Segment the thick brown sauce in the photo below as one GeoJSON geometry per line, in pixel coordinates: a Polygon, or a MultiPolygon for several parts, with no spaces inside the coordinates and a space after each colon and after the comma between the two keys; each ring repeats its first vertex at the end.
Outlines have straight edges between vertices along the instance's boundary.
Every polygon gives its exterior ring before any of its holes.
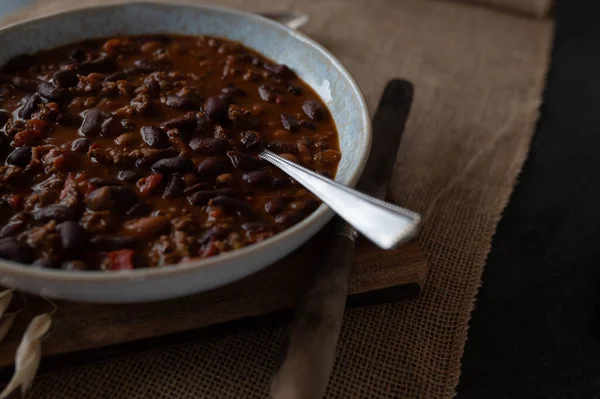
{"type": "Polygon", "coordinates": [[[264,146],[325,175],[334,176],[340,156],[338,138],[333,119],[315,92],[289,70],[234,42],[214,38],[167,35],[92,40],[13,59],[3,69],[0,78],[0,122],[1,130],[0,217],[0,257],[40,266],[73,269],[123,269],[171,264],[192,258],[212,256],[260,241],[300,221],[318,206],[316,198],[273,167],[257,160],[256,153],[264,146]],[[218,166],[200,171],[197,166],[209,158],[218,166]],[[240,155],[253,157],[235,165],[240,155]],[[164,123],[182,117],[187,121],[164,123]]]}

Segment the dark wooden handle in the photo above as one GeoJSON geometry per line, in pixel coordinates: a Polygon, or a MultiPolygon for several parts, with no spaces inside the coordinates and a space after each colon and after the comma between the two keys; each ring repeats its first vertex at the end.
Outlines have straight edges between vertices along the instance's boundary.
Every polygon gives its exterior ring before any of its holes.
{"type": "Polygon", "coordinates": [[[323,397],[333,366],[336,348],[342,321],[354,255],[355,231],[343,221],[337,221],[336,233],[331,239],[326,257],[322,263],[314,282],[306,293],[295,311],[294,317],[288,328],[287,342],[282,353],[281,363],[271,383],[271,397],[275,399],[314,399],[323,397]]]}

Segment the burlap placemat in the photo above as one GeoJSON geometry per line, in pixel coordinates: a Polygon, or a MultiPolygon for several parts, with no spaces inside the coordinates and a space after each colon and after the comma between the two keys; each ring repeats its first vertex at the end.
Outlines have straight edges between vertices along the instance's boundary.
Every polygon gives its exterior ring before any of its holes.
{"type": "MultiPolygon", "coordinates": [[[[525,157],[535,124],[551,42],[552,22],[524,18],[454,2],[417,0],[296,1],[290,0],[225,0],[217,3],[256,11],[299,10],[309,13],[312,19],[303,31],[330,49],[346,65],[364,91],[372,111],[387,80],[398,76],[411,80],[416,86],[416,96],[396,165],[391,193],[398,202],[427,215],[419,241],[429,252],[430,276],[421,299],[347,312],[341,334],[336,362],[327,395],[333,397],[452,397],[455,393],[470,315],[493,234],[525,157]]],[[[285,325],[219,337],[147,353],[43,376],[34,385],[33,398],[137,398],[265,397],[285,325]]],[[[62,5],[48,2],[21,14],[20,18],[62,5]]],[[[68,0],[75,5],[87,1],[68,0]]]]}

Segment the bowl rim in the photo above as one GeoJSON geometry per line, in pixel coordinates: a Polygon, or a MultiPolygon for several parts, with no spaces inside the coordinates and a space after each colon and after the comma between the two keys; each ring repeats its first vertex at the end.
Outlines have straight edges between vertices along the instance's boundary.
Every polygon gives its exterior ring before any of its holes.
{"type": "MultiPolygon", "coordinates": [[[[295,225],[265,240],[246,247],[207,258],[192,260],[173,265],[158,267],[116,271],[95,270],[89,271],[76,271],[34,268],[10,260],[0,259],[0,276],[5,277],[12,275],[35,279],[58,280],[65,282],[90,282],[97,283],[127,280],[140,280],[157,279],[166,275],[170,276],[187,273],[196,269],[209,269],[218,268],[222,263],[244,257],[259,252],[281,240],[294,235],[325,217],[330,217],[334,214],[325,204],[321,204],[312,214],[295,225]]],[[[136,5],[140,6],[191,7],[201,10],[209,10],[241,17],[249,20],[253,23],[267,25],[277,30],[284,31],[298,41],[304,42],[323,54],[334,67],[347,79],[353,92],[361,106],[361,118],[365,124],[364,141],[366,149],[355,163],[357,165],[356,172],[349,179],[348,186],[354,186],[362,174],[370,153],[372,138],[371,120],[367,104],[357,83],[340,61],[321,45],[298,31],[272,20],[257,14],[227,7],[166,0],[121,0],[115,3],[78,6],[14,22],[0,28],[0,35],[7,31],[64,15],[86,10],[116,8],[136,5]]]]}

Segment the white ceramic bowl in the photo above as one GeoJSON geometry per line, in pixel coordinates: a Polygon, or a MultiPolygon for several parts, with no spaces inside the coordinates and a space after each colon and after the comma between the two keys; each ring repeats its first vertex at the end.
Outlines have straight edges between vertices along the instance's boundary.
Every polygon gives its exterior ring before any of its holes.
{"type": "MultiPolygon", "coordinates": [[[[366,104],[360,91],[353,79],[339,62],[321,46],[297,32],[259,16],[223,8],[175,4],[171,2],[137,2],[134,3],[81,8],[11,25],[0,30],[0,65],[19,54],[34,52],[85,39],[127,34],[174,33],[193,35],[210,35],[236,40],[274,60],[288,65],[319,94],[331,111],[339,132],[342,155],[336,180],[351,187],[356,183],[368,158],[371,140],[371,126],[366,104]]],[[[295,226],[263,242],[238,250],[213,257],[179,265],[114,272],[91,271],[82,272],[32,268],[0,259],[0,284],[33,293],[55,298],[94,302],[134,302],[160,300],[201,292],[235,281],[258,271],[288,254],[312,237],[331,217],[332,212],[323,204],[310,216],[295,226]]]]}

